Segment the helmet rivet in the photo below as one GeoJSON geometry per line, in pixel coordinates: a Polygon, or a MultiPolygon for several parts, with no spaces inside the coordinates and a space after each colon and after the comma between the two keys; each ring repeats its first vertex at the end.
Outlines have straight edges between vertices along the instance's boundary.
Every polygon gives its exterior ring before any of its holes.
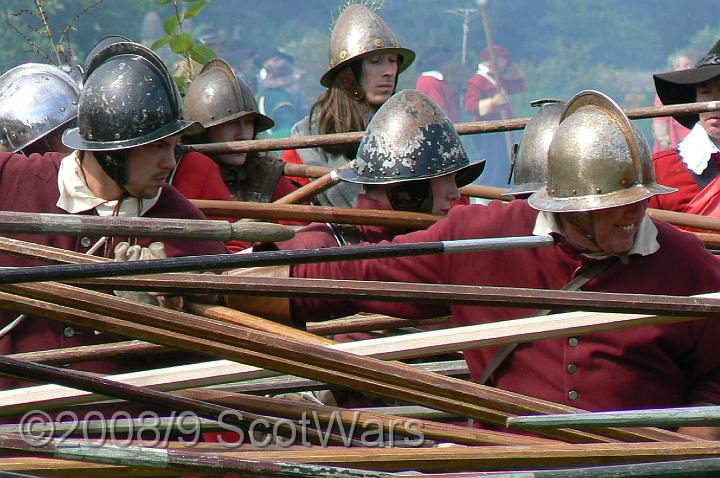
{"type": "Polygon", "coordinates": [[[627,180],[626,179],[622,179],[621,181],[621,185],[624,186],[628,185],[627,184],[627,180]]]}
{"type": "Polygon", "coordinates": [[[233,111],[229,108],[227,108],[226,111],[227,113],[231,113],[233,111]]]}
{"type": "Polygon", "coordinates": [[[121,138],[120,137],[120,134],[119,133],[115,133],[114,137],[117,139],[121,138]]]}
{"type": "Polygon", "coordinates": [[[575,195],[577,194],[577,190],[576,189],[572,189],[572,194],[575,195]]]}
{"type": "Polygon", "coordinates": [[[556,192],[556,189],[551,189],[550,192],[553,196],[556,192]]]}
{"type": "Polygon", "coordinates": [[[210,119],[214,119],[213,120],[216,118],[214,117],[216,116],[212,115],[211,114],[210,119]]]}
{"type": "Polygon", "coordinates": [[[596,188],[596,193],[600,194],[602,191],[602,189],[600,188],[596,188]]]}

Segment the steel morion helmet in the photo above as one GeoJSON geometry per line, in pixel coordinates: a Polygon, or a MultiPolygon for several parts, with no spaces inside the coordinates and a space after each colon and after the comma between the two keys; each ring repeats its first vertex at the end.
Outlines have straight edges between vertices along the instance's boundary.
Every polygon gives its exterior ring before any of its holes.
{"type": "Polygon", "coordinates": [[[415,53],[411,50],[400,46],[394,33],[378,14],[365,5],[354,4],[346,7],[338,18],[331,35],[329,67],[321,78],[320,83],[327,88],[331,86],[336,75],[345,67],[357,60],[374,53],[397,53],[402,57],[398,67],[398,74],[408,68],[415,58],[415,53]]]}
{"type": "Polygon", "coordinates": [[[0,152],[17,152],[38,140],[67,125],[77,117],[77,108],[80,89],[69,74],[54,65],[33,63],[27,63],[13,68],[0,76],[0,152]]]}
{"type": "MultiPolygon", "coordinates": [[[[339,170],[340,179],[350,182],[369,185],[402,183],[412,188],[411,184],[452,173],[457,173],[456,180],[458,187],[471,183],[479,176],[485,166],[485,160],[471,163],[456,131],[446,113],[423,94],[415,90],[404,90],[394,95],[383,104],[373,117],[360,144],[353,168],[339,170]]],[[[429,189],[429,181],[427,186],[419,189],[429,189]]]]}
{"type": "Polygon", "coordinates": [[[656,183],[650,150],[646,140],[640,131],[634,127],[617,104],[604,94],[596,91],[584,91],[577,94],[567,105],[561,117],[561,122],[550,144],[548,155],[548,185],[528,198],[530,205],[538,210],[552,212],[584,212],[631,204],[651,197],[655,195],[672,193],[676,190],[656,183]]]}
{"type": "Polygon", "coordinates": [[[213,59],[204,66],[199,74],[190,85],[185,96],[185,105],[183,115],[186,120],[198,121],[206,128],[224,123],[249,115],[254,116],[255,133],[267,130],[273,127],[274,123],[272,119],[258,112],[257,104],[250,87],[238,78],[230,65],[222,59],[213,59]]]}
{"type": "MultiPolygon", "coordinates": [[[[78,127],[67,131],[63,136],[63,143],[73,149],[103,152],[115,152],[147,144],[179,133],[190,127],[201,128],[200,124],[180,119],[182,106],[179,92],[165,66],[157,55],[142,45],[130,42],[118,42],[109,45],[100,51],[90,60],[83,89],[79,98],[78,115],[78,127]]],[[[124,154],[95,154],[106,172],[121,185],[125,183],[127,174],[124,154]]]]}
{"type": "Polygon", "coordinates": [[[540,107],[539,111],[533,116],[524,129],[517,152],[513,157],[512,173],[514,177],[514,186],[502,194],[507,196],[529,194],[545,187],[547,180],[547,155],[550,143],[559,124],[561,116],[566,105],[565,101],[557,99],[542,99],[531,102],[531,106],[540,107]]]}
{"type": "Polygon", "coordinates": [[[116,43],[129,42],[133,42],[130,39],[120,35],[110,35],[103,38],[96,43],[91,49],[87,55],[84,63],[83,68],[86,72],[88,70],[89,64],[96,54],[108,46],[116,43]]]}

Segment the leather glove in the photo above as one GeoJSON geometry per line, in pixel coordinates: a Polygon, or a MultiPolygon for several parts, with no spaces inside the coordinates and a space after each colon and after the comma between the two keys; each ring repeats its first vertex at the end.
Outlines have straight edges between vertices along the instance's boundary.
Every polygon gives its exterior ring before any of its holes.
{"type": "MultiPolygon", "coordinates": [[[[167,258],[164,246],[161,242],[153,242],[147,247],[142,247],[138,245],[131,245],[126,242],[121,242],[115,247],[114,254],[114,262],[124,262],[140,260],[162,259],[167,258]]],[[[176,310],[182,310],[184,306],[184,300],[182,296],[172,296],[165,294],[152,292],[134,291],[113,291],[116,296],[144,303],[163,307],[176,310]]]]}

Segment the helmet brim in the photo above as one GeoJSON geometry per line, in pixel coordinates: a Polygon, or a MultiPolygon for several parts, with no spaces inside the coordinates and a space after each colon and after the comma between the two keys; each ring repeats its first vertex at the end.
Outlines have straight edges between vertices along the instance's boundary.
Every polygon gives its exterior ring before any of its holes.
{"type": "Polygon", "coordinates": [[[512,187],[505,192],[500,195],[504,196],[513,196],[525,194],[531,194],[542,189],[546,187],[547,182],[533,182],[531,183],[525,183],[512,186],[512,187]]]}
{"type": "Polygon", "coordinates": [[[341,180],[357,184],[375,184],[380,185],[414,181],[429,179],[446,175],[456,173],[456,181],[458,188],[471,183],[477,179],[485,168],[485,158],[451,171],[439,172],[407,178],[380,178],[372,179],[358,175],[354,168],[342,168],[338,169],[338,176],[341,180]]]}
{"type": "MultiPolygon", "coordinates": [[[[273,128],[275,124],[271,118],[258,112],[252,111],[241,111],[234,114],[215,120],[208,122],[202,124],[204,128],[208,128],[229,122],[249,115],[254,115],[254,121],[255,133],[259,133],[273,128]]],[[[184,135],[192,135],[197,133],[184,133],[184,135]]]]}
{"type": "Polygon", "coordinates": [[[563,213],[572,212],[587,212],[632,204],[658,195],[669,194],[677,191],[677,189],[654,183],[656,184],[649,185],[638,184],[626,189],[611,192],[606,194],[561,198],[551,196],[546,187],[535,192],[529,197],[528,202],[530,206],[539,211],[563,213]]]}
{"type": "Polygon", "coordinates": [[[172,136],[182,133],[187,134],[200,134],[204,128],[199,122],[180,120],[175,120],[141,137],[124,140],[99,142],[86,140],[80,134],[78,127],[66,130],[62,137],[62,141],[65,146],[76,150],[99,151],[107,151],[127,149],[144,145],[172,136]]]}
{"type": "Polygon", "coordinates": [[[415,52],[409,49],[400,47],[391,47],[387,48],[378,48],[359,55],[354,56],[338,63],[326,71],[322,76],[320,80],[321,85],[327,88],[331,87],[335,77],[343,67],[351,63],[362,59],[371,55],[388,53],[386,54],[396,53],[401,56],[402,60],[398,68],[397,75],[398,75],[407,69],[413,62],[415,58],[415,52]]]}

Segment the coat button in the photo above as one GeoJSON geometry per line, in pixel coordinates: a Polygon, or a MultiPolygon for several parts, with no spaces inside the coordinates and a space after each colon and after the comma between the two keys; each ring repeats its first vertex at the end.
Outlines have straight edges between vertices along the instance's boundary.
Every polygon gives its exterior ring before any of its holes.
{"type": "Polygon", "coordinates": [[[568,340],[568,345],[572,347],[577,347],[579,344],[579,339],[574,337],[568,340]]]}
{"type": "Polygon", "coordinates": [[[578,392],[573,390],[568,393],[568,396],[570,400],[575,400],[577,399],[579,395],[578,392]]]}
{"type": "Polygon", "coordinates": [[[572,374],[576,373],[577,369],[577,365],[573,364],[569,364],[567,367],[567,369],[568,373],[572,374]]]}
{"type": "Polygon", "coordinates": [[[92,242],[90,238],[88,237],[83,237],[80,239],[80,243],[82,247],[87,248],[91,246],[92,242]]]}
{"type": "Polygon", "coordinates": [[[75,331],[73,327],[68,326],[64,328],[63,333],[66,338],[70,338],[74,336],[76,332],[75,331]]]}

